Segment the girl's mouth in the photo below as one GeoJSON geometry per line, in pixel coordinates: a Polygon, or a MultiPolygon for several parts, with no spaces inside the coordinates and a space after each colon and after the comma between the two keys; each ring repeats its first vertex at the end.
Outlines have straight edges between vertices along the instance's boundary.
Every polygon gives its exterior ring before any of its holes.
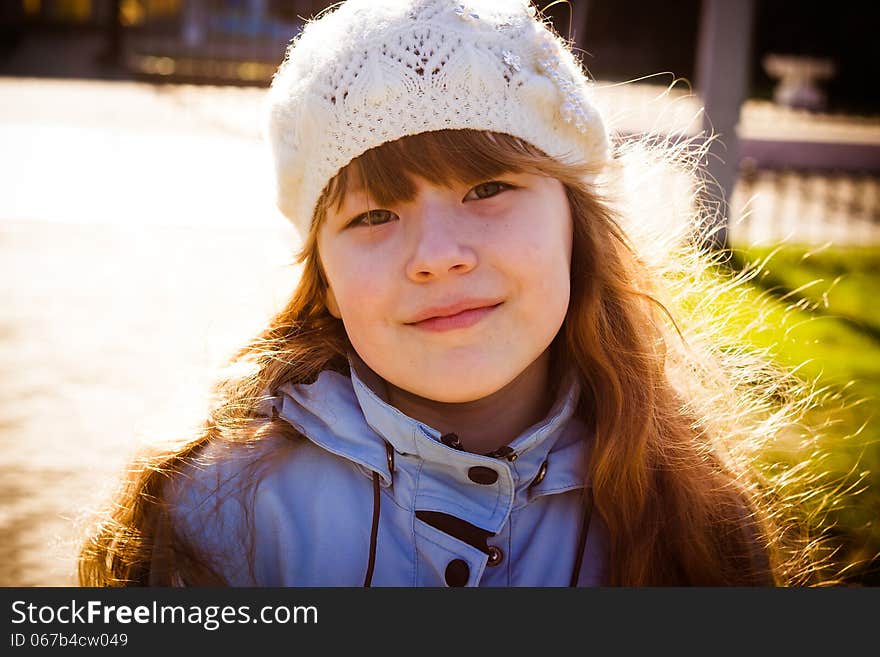
{"type": "Polygon", "coordinates": [[[475,325],[501,305],[501,303],[495,303],[495,304],[466,309],[452,314],[435,316],[430,317],[416,322],[410,323],[407,325],[423,330],[435,332],[440,332],[468,328],[475,325]]]}

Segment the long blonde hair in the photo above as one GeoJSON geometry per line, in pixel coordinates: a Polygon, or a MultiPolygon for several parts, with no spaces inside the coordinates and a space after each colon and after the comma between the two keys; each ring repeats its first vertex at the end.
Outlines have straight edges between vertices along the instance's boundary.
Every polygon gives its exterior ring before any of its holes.
{"type": "MultiPolygon", "coordinates": [[[[682,317],[683,299],[713,292],[713,286],[737,284],[729,279],[720,284],[705,274],[712,265],[694,239],[677,239],[674,249],[652,263],[624,227],[639,223],[620,198],[614,165],[593,182],[598,172],[553,160],[526,143],[507,135],[467,130],[452,130],[413,135],[368,151],[343,169],[327,186],[317,208],[311,232],[298,257],[303,273],[293,296],[261,332],[230,359],[236,372],[215,385],[215,402],[201,432],[167,449],[142,458],[130,471],[123,488],[89,534],[80,554],[79,577],[82,585],[215,584],[224,582],[207,555],[182,540],[170,522],[164,491],[210,443],[262,443],[270,436],[303,439],[285,420],[260,412],[266,395],[285,383],[311,382],[325,368],[347,373],[346,351],[350,348],[342,323],[329,314],[324,303],[325,284],[316,247],[316,232],[329,207],[341,201],[351,175],[359,177],[374,200],[382,205],[413,197],[413,175],[441,183],[489,179],[505,171],[528,171],[553,177],[564,183],[574,222],[570,307],[553,347],[554,361],[575,368],[583,392],[578,411],[590,429],[583,439],[592,441],[590,469],[596,510],[608,528],[610,543],[608,578],[609,585],[754,585],[810,583],[816,575],[816,543],[797,534],[783,487],[756,465],[761,446],[800,417],[810,400],[764,360],[738,345],[721,344],[706,326],[691,326],[693,307],[682,317]]],[[[693,225],[698,212],[689,205],[684,223],[693,225]]]]}

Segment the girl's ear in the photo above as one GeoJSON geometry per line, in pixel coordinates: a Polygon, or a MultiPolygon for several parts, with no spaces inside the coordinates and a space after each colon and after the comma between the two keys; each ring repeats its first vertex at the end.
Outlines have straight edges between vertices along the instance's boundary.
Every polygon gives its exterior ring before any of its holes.
{"type": "Polygon", "coordinates": [[[341,315],[335,295],[330,287],[328,286],[325,292],[325,305],[331,315],[338,319],[341,319],[341,315]]]}

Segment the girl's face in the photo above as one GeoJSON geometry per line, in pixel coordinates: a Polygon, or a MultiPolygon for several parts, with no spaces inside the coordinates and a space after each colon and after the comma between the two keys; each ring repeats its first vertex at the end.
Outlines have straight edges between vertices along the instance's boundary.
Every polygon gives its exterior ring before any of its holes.
{"type": "Polygon", "coordinates": [[[331,206],[318,233],[318,253],[328,281],[327,307],[334,316],[341,318],[354,349],[369,367],[393,386],[437,402],[466,402],[488,397],[512,381],[547,350],[562,324],[569,303],[572,220],[563,184],[554,178],[528,173],[514,173],[475,183],[440,186],[414,176],[416,192],[412,199],[381,207],[362,188],[349,184],[340,206],[331,206]]]}

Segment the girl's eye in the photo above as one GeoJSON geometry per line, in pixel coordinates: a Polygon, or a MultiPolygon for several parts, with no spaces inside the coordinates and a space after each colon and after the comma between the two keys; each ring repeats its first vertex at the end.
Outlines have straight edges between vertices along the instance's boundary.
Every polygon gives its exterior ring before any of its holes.
{"type": "Polygon", "coordinates": [[[396,219],[397,215],[389,210],[379,209],[369,211],[361,214],[352,219],[348,225],[352,227],[361,226],[371,226],[380,225],[396,219]]]}
{"type": "Polygon", "coordinates": [[[499,181],[490,181],[478,185],[472,188],[465,197],[465,200],[479,200],[492,197],[506,190],[514,188],[513,186],[499,181]]]}

